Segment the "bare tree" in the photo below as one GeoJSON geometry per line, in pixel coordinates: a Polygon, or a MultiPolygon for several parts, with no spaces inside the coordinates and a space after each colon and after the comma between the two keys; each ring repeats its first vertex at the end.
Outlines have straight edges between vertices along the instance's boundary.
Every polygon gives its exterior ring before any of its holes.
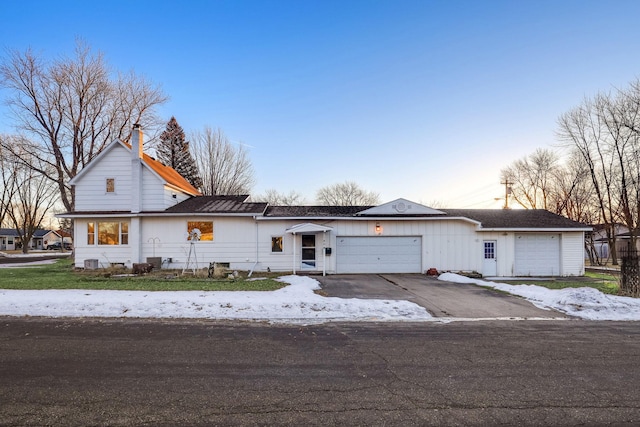
{"type": "Polygon", "coordinates": [[[40,228],[43,220],[49,211],[57,201],[58,195],[54,184],[34,169],[45,169],[50,166],[40,164],[30,153],[18,152],[19,158],[33,166],[28,168],[22,162],[12,159],[12,155],[7,156],[5,166],[9,165],[11,185],[13,188],[11,200],[3,202],[5,212],[13,229],[18,233],[18,238],[22,244],[22,253],[28,253],[28,246],[36,230],[40,228]]]}
{"type": "Polygon", "coordinates": [[[615,166],[615,160],[612,156],[611,143],[606,116],[610,99],[609,95],[601,94],[592,99],[585,99],[581,105],[562,115],[559,120],[559,126],[558,137],[568,146],[574,148],[582,160],[591,180],[592,197],[597,207],[599,220],[604,224],[613,264],[618,264],[616,245],[615,225],[619,217],[619,206],[617,202],[616,189],[617,172],[615,166]]]}
{"type": "Polygon", "coordinates": [[[302,194],[292,190],[288,193],[281,193],[274,189],[268,189],[264,194],[258,195],[251,198],[257,202],[265,202],[273,206],[290,206],[305,205],[305,200],[302,194]]]}
{"type": "Polygon", "coordinates": [[[15,171],[15,164],[7,151],[2,148],[8,137],[0,135],[0,186],[0,227],[6,224],[5,223],[10,205],[17,189],[17,177],[15,171]]]}
{"type": "Polygon", "coordinates": [[[318,190],[316,198],[319,203],[325,205],[350,206],[361,206],[376,205],[380,203],[380,199],[379,194],[362,189],[357,183],[350,181],[329,185],[318,190]]]}
{"type": "Polygon", "coordinates": [[[128,140],[133,123],[139,123],[146,128],[152,128],[162,122],[154,115],[153,108],[165,102],[166,97],[157,86],[134,74],[118,74],[116,78],[111,78],[109,69],[101,53],[94,54],[86,44],[78,40],[73,58],[62,58],[48,63],[29,49],[25,52],[10,51],[0,66],[0,83],[11,93],[6,100],[15,118],[15,128],[31,141],[29,158],[20,157],[24,150],[14,150],[12,146],[6,146],[22,164],[31,168],[56,184],[63,204],[68,211],[74,210],[74,193],[68,182],[109,143],[115,139],[128,140]],[[38,161],[30,163],[32,158],[38,161]]]}
{"type": "Polygon", "coordinates": [[[502,179],[511,183],[511,195],[518,204],[528,209],[549,209],[549,204],[555,179],[560,170],[559,163],[559,156],[554,152],[548,149],[537,149],[534,153],[513,163],[501,171],[502,179]]]}
{"type": "Polygon", "coordinates": [[[202,190],[204,195],[236,195],[249,194],[254,184],[254,170],[244,146],[232,144],[220,129],[214,130],[205,126],[204,131],[195,133],[191,139],[192,141],[190,147],[202,180],[202,190]]]}

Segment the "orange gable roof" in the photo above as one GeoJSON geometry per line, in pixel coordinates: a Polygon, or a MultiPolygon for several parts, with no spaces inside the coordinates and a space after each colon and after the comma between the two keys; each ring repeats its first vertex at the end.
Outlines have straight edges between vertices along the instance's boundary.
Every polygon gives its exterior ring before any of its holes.
{"type": "Polygon", "coordinates": [[[149,156],[143,153],[143,159],[145,163],[168,183],[175,186],[192,195],[202,195],[202,193],[191,184],[181,175],[174,169],[165,165],[149,156]]]}
{"type": "MultiPolygon", "coordinates": [[[[172,168],[165,165],[143,152],[143,161],[148,166],[163,179],[169,184],[174,186],[188,194],[195,196],[199,196],[203,194],[185,179],[185,178],[172,168]]],[[[128,143],[124,143],[130,150],[132,146],[128,143]]]]}

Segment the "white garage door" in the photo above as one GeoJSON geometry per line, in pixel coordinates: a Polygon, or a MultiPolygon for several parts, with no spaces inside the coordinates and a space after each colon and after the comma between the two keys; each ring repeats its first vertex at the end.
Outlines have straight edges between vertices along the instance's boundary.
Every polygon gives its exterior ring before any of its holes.
{"type": "Polygon", "coordinates": [[[515,276],[553,276],[560,275],[560,234],[517,234],[515,237],[515,276]]]}
{"type": "Polygon", "coordinates": [[[422,245],[420,236],[378,236],[356,237],[338,237],[336,247],[336,269],[338,273],[421,273],[421,251],[422,245]]]}

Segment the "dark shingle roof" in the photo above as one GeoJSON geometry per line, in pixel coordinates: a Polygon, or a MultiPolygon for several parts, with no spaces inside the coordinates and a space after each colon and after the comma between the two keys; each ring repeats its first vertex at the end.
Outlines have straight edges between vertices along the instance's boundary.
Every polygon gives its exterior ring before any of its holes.
{"type": "Polygon", "coordinates": [[[542,209],[529,210],[521,209],[439,209],[445,212],[447,216],[458,217],[464,217],[475,220],[481,223],[483,228],[584,228],[588,226],[542,209]]]}
{"type": "MultiPolygon", "coordinates": [[[[494,209],[439,209],[445,214],[427,215],[392,215],[388,218],[427,217],[431,218],[464,217],[480,222],[483,228],[523,229],[528,228],[585,228],[585,225],[545,210],[516,210],[494,209]]],[[[371,207],[369,206],[270,206],[265,213],[265,217],[360,217],[359,213],[371,207]]]]}
{"type": "Polygon", "coordinates": [[[201,213],[224,214],[262,214],[267,206],[267,203],[253,203],[245,202],[248,196],[201,196],[190,198],[167,209],[163,212],[170,213],[201,213]]]}
{"type": "MultiPolygon", "coordinates": [[[[0,228],[0,235],[18,237],[18,233],[15,229],[9,228],[0,228]]],[[[42,237],[47,234],[50,230],[39,229],[34,231],[34,233],[32,237],[42,237]]]]}
{"type": "Polygon", "coordinates": [[[370,206],[269,206],[264,215],[268,217],[351,217],[363,210],[370,208],[370,206]]]}

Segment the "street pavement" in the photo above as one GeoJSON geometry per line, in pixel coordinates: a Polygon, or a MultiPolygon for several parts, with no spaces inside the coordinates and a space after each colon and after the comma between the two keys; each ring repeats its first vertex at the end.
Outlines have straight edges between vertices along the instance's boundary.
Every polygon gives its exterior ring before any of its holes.
{"type": "Polygon", "coordinates": [[[386,274],[382,275],[332,275],[314,278],[320,281],[323,290],[327,296],[347,298],[363,298],[408,300],[424,307],[436,318],[491,319],[499,318],[503,319],[514,318],[566,319],[569,317],[554,310],[542,309],[519,297],[474,285],[440,281],[435,277],[417,274],[386,274]]]}
{"type": "Polygon", "coordinates": [[[78,426],[99,425],[120,426],[299,425],[392,426],[561,426],[640,425],[640,329],[635,322],[537,321],[503,321],[428,323],[330,324],[307,326],[268,325],[242,322],[28,319],[0,318],[0,426],[78,426]]]}

